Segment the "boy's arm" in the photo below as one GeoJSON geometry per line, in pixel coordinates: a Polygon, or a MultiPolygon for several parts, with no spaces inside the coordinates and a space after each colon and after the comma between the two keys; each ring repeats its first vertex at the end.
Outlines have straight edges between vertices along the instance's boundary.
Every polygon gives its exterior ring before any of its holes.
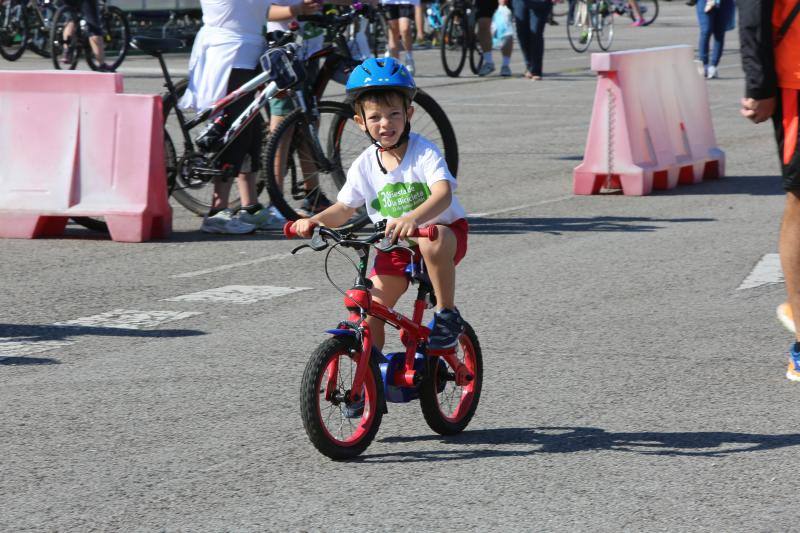
{"type": "Polygon", "coordinates": [[[450,205],[452,201],[452,192],[450,184],[448,180],[438,180],[430,186],[431,194],[424,202],[412,211],[401,217],[387,222],[386,233],[392,232],[392,242],[411,237],[420,224],[433,219],[437,216],[445,211],[450,205]]]}
{"type": "Polygon", "coordinates": [[[311,236],[314,226],[318,225],[322,225],[330,227],[337,227],[343,225],[352,217],[356,210],[340,202],[337,202],[320,213],[310,218],[296,220],[293,226],[296,232],[302,237],[307,238],[311,236]]]}

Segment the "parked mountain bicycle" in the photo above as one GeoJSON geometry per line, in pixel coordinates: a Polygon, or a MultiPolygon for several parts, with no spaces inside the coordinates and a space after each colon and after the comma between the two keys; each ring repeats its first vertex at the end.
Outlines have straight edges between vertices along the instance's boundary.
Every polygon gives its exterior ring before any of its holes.
{"type": "Polygon", "coordinates": [[[51,21],[56,8],[55,4],[49,0],[0,0],[0,56],[9,61],[17,61],[29,46],[36,53],[49,58],[49,30],[51,21]]]}
{"type": "MultiPolygon", "coordinates": [[[[306,431],[313,445],[323,454],[335,460],[351,459],[364,452],[375,437],[387,408],[387,402],[404,403],[419,399],[422,412],[428,426],[440,435],[455,435],[468,426],[478,406],[482,389],[483,367],[481,348],[474,330],[467,323],[453,350],[435,351],[428,349],[432,325],[422,326],[424,313],[437,300],[423,262],[411,265],[405,270],[409,282],[418,286],[411,319],[373,300],[370,293],[371,281],[367,279],[370,251],[374,247],[383,251],[403,250],[413,255],[410,249],[400,244],[379,243],[384,237],[383,226],[377,224],[376,232],[365,238],[357,239],[329,228],[317,226],[310,242],[294,249],[293,254],[306,246],[317,252],[328,249],[325,259],[325,270],[329,280],[344,296],[344,304],[350,313],[350,317],[326,332],[333,335],[315,350],[306,366],[301,387],[301,414],[306,431]],[[352,289],[345,291],[336,286],[328,273],[328,260],[332,251],[347,248],[355,251],[357,276],[352,289]],[[375,317],[399,329],[404,351],[384,354],[374,348],[367,317],[375,317]]],[[[436,226],[416,231],[418,237],[436,240],[436,226]]],[[[287,237],[297,237],[289,222],[284,230],[287,237]]]]}
{"type": "Polygon", "coordinates": [[[81,0],[65,2],[54,15],[50,31],[50,41],[52,45],[52,62],[56,69],[66,68],[72,70],[76,68],[81,54],[85,56],[87,63],[92,70],[114,71],[122,64],[129,50],[130,44],[130,30],[128,18],[122,10],[114,6],[109,6],[105,0],[81,0]]]}

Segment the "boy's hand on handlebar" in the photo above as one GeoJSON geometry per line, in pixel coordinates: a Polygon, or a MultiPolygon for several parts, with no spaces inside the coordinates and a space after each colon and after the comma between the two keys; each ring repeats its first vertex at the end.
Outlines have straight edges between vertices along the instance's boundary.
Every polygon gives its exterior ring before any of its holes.
{"type": "Polygon", "coordinates": [[[305,238],[309,238],[312,236],[314,228],[319,224],[311,219],[306,218],[302,218],[294,222],[293,228],[296,233],[301,237],[305,238]]]}
{"type": "Polygon", "coordinates": [[[406,239],[414,237],[418,228],[418,224],[416,220],[408,216],[404,216],[387,222],[385,233],[387,236],[391,235],[391,241],[393,244],[402,239],[406,239]]]}

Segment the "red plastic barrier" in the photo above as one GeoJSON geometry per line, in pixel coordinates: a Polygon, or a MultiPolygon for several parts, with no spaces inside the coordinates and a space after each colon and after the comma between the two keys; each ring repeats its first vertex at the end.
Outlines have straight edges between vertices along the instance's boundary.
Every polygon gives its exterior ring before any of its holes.
{"type": "Polygon", "coordinates": [[[592,54],[592,68],[598,75],[593,111],[583,161],[573,172],[574,194],[598,194],[602,188],[621,188],[625,195],[646,195],[654,189],[670,189],[681,183],[694,183],[724,175],[725,155],[717,146],[710,113],[706,83],[695,64],[691,46],[675,46],[622,52],[592,54]]]}
{"type": "Polygon", "coordinates": [[[112,239],[117,241],[134,242],[167,237],[171,232],[172,213],[168,202],[164,160],[161,99],[156,95],[122,95],[122,78],[118,75],[90,73],[37,72],[0,72],[0,195],[0,237],[29,238],[62,234],[68,218],[80,216],[105,216],[112,239]]]}

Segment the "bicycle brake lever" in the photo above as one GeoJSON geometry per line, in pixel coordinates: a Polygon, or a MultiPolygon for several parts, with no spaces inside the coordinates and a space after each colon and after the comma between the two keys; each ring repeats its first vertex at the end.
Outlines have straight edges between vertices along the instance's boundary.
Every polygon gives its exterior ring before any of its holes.
{"type": "Polygon", "coordinates": [[[302,245],[295,247],[291,252],[291,254],[295,254],[301,250],[311,246],[308,244],[302,244],[302,245]]]}
{"type": "Polygon", "coordinates": [[[327,241],[322,237],[319,230],[319,225],[314,230],[313,236],[309,245],[308,246],[312,249],[316,251],[320,251],[326,249],[328,245],[327,241]]]}

